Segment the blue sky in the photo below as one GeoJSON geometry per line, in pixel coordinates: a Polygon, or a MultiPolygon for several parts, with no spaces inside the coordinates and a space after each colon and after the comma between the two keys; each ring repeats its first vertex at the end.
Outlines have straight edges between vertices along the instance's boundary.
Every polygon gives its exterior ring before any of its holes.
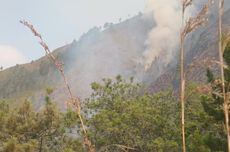
{"type": "Polygon", "coordinates": [[[71,42],[73,39],[77,39],[84,33],[94,26],[103,26],[107,22],[111,22],[115,23],[119,21],[120,18],[125,19],[129,18],[129,16],[133,16],[144,10],[145,6],[145,0],[0,0],[0,66],[7,67],[12,66],[18,63],[23,63],[28,62],[39,58],[45,54],[38,44],[36,40],[28,30],[19,23],[19,20],[24,19],[32,22],[39,32],[40,31],[52,50],[71,42]]]}

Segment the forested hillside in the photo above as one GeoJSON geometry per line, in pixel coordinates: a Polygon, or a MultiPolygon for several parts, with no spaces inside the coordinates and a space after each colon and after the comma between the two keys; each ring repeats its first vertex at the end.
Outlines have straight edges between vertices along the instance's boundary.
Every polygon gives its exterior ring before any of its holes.
{"type": "Polygon", "coordinates": [[[20,25],[32,33],[32,37],[38,41],[44,56],[39,59],[26,64],[18,65],[5,69],[1,68],[0,75],[0,152],[133,152],[230,152],[230,124],[229,120],[230,70],[230,2],[225,0],[213,1],[209,0],[196,3],[192,0],[182,0],[182,7],[170,0],[154,1],[151,11],[146,11],[124,21],[119,18],[119,23],[105,23],[103,27],[93,27],[88,32],[83,34],[80,38],[53,51],[50,48],[44,37],[31,22],[24,20],[19,21],[20,25]],[[169,4],[165,7],[165,1],[169,4]]]}

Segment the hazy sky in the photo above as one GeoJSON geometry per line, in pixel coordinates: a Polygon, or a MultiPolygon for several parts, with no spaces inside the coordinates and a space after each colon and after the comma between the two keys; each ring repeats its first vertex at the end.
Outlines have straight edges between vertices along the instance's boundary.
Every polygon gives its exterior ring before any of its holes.
{"type": "Polygon", "coordinates": [[[103,26],[105,22],[111,22],[115,23],[119,21],[119,18],[126,19],[130,16],[136,15],[139,11],[143,12],[145,5],[145,0],[0,0],[0,66],[7,67],[20,63],[28,62],[36,59],[44,55],[44,52],[38,44],[37,41],[28,30],[19,23],[19,19],[25,19],[33,23],[36,28],[43,36],[52,50],[68,43],[72,42],[73,39],[77,39],[84,33],[94,26],[103,26]]]}

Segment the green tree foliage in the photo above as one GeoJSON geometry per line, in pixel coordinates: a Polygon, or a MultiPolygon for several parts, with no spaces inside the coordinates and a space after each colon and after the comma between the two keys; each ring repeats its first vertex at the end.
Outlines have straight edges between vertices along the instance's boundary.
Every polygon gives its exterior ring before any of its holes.
{"type": "Polygon", "coordinates": [[[145,152],[150,151],[178,151],[179,147],[178,143],[177,143],[179,135],[178,120],[178,105],[175,98],[172,98],[172,92],[160,93],[155,95],[143,94],[140,90],[140,86],[132,81],[127,82],[118,76],[115,82],[109,79],[104,79],[102,84],[96,83],[91,84],[94,91],[88,105],[90,113],[95,113],[89,118],[89,122],[91,131],[91,136],[98,150],[111,151],[122,151],[118,145],[130,147],[136,149],[132,151],[141,151],[145,152]]]}
{"type": "MultiPolygon", "coordinates": [[[[128,151],[151,152],[167,152],[180,151],[181,144],[179,107],[179,103],[177,99],[171,91],[161,92],[155,94],[143,93],[143,88],[132,81],[128,82],[124,80],[119,75],[115,81],[108,79],[104,79],[102,83],[93,83],[92,88],[94,91],[91,98],[88,101],[88,107],[89,109],[87,113],[91,136],[98,151],[112,151],[116,152],[122,149],[119,145],[128,146],[126,147],[135,148],[128,151]]],[[[212,144],[211,141],[215,142],[213,134],[220,129],[215,125],[215,119],[207,114],[202,105],[201,100],[203,94],[198,92],[195,85],[189,85],[186,89],[186,129],[187,151],[207,152],[216,151],[217,147],[224,145],[221,143],[212,144]]]]}
{"type": "MultiPolygon", "coordinates": [[[[129,81],[124,80],[121,76],[118,76],[115,81],[108,79],[103,79],[102,83],[92,83],[93,92],[91,97],[85,101],[84,111],[90,138],[98,151],[105,152],[118,152],[123,151],[136,152],[176,152],[181,151],[180,113],[179,101],[172,91],[159,92],[154,94],[146,93],[141,85],[134,82],[132,77],[129,81]]],[[[85,152],[83,141],[81,131],[79,127],[79,121],[77,113],[69,108],[66,112],[60,112],[49,96],[54,91],[51,89],[47,89],[47,95],[45,98],[45,104],[39,111],[35,111],[29,101],[25,102],[12,110],[6,102],[0,102],[0,152],[85,152]]],[[[209,152],[226,151],[226,142],[225,134],[223,130],[223,113],[221,107],[221,100],[214,95],[205,95],[198,92],[195,85],[189,85],[186,89],[186,109],[185,113],[186,121],[186,132],[187,150],[193,152],[209,152]]],[[[211,71],[209,73],[210,82],[214,83],[215,81],[211,71]]]]}
{"type": "Polygon", "coordinates": [[[212,147],[209,147],[208,143],[207,142],[210,138],[209,134],[215,133],[215,127],[212,122],[214,122],[213,118],[208,115],[205,111],[202,105],[201,99],[203,96],[203,94],[198,92],[197,89],[197,85],[193,84],[190,84],[186,89],[186,109],[185,113],[186,123],[186,138],[187,144],[186,142],[187,150],[190,152],[196,151],[199,152],[209,152],[213,151],[212,147]]]}
{"type": "Polygon", "coordinates": [[[46,103],[42,109],[38,113],[33,109],[30,102],[26,101],[21,105],[18,108],[10,109],[6,102],[0,102],[0,151],[3,152],[49,152],[72,151],[78,151],[79,147],[82,147],[76,137],[70,137],[67,133],[68,126],[65,123],[65,118],[66,113],[61,113],[52,102],[48,95],[53,92],[49,88],[47,91],[47,95],[45,99],[46,103]]]}
{"type": "MultiPolygon", "coordinates": [[[[202,100],[202,104],[204,108],[206,113],[211,117],[214,118],[212,119],[214,120],[209,122],[213,124],[211,130],[206,141],[208,146],[214,151],[227,151],[227,145],[226,134],[224,130],[224,126],[225,120],[224,122],[223,102],[223,98],[214,92],[212,95],[203,95],[202,100]]],[[[226,91],[230,91],[229,89],[230,81],[230,69],[229,71],[230,65],[230,45],[228,45],[224,52],[224,59],[226,64],[228,68],[224,69],[225,75],[225,81],[226,91]]],[[[221,92],[221,85],[218,80],[220,79],[216,78],[215,78],[211,70],[208,69],[207,72],[208,84],[209,82],[212,86],[212,90],[216,92],[221,92]]]]}
{"type": "MultiPolygon", "coordinates": [[[[224,52],[224,58],[226,65],[227,63],[228,68],[226,68],[224,72],[225,72],[225,81],[226,81],[228,85],[227,86],[229,85],[230,81],[230,68],[229,70],[230,64],[230,44],[228,44],[224,52]]],[[[230,88],[226,89],[229,90],[229,89],[230,88]]]]}

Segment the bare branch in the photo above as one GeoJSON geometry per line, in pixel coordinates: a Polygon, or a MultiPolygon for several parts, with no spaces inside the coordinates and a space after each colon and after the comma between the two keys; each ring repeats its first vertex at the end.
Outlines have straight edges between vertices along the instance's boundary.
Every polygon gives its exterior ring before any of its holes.
{"type": "Polygon", "coordinates": [[[136,149],[128,146],[117,144],[110,144],[112,145],[108,145],[101,148],[98,152],[104,151],[105,150],[111,147],[117,147],[122,150],[122,151],[127,152],[130,150],[134,150],[135,152],[136,149]]]}

